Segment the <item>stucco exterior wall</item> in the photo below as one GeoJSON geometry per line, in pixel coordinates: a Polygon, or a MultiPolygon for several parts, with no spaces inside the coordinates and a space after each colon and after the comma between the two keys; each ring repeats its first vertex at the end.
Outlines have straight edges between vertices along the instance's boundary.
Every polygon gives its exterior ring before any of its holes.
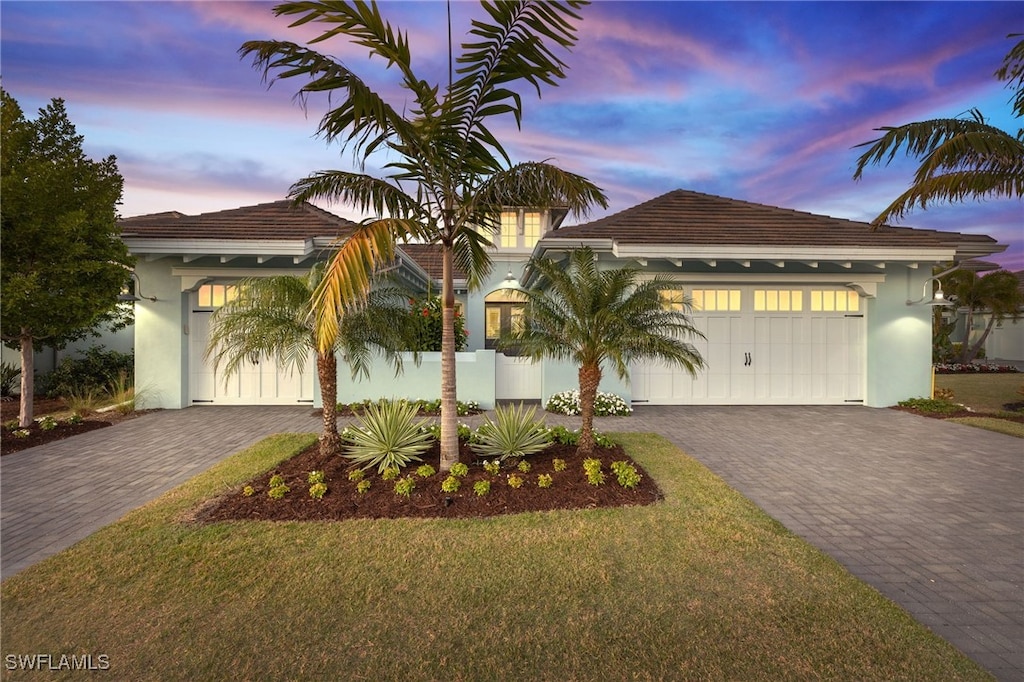
{"type": "Polygon", "coordinates": [[[929,397],[931,389],[931,307],[923,305],[907,305],[906,300],[919,300],[926,280],[931,276],[930,267],[924,266],[915,269],[903,266],[893,265],[887,269],[885,281],[878,284],[877,297],[868,301],[867,312],[866,405],[874,407],[888,407],[910,397],[929,397]]]}
{"type": "MultiPolygon", "coordinates": [[[[359,402],[367,399],[398,398],[434,400],[440,398],[441,356],[440,352],[422,353],[419,367],[414,363],[411,354],[405,354],[402,372],[396,376],[393,368],[380,357],[376,357],[370,369],[369,378],[363,378],[353,381],[348,364],[339,361],[338,378],[338,401],[344,403],[359,402]]],[[[456,384],[458,399],[464,402],[477,401],[483,409],[493,409],[495,390],[495,354],[493,349],[456,353],[456,384]]],[[[315,404],[321,407],[319,388],[317,384],[315,404]]]]}
{"type": "Polygon", "coordinates": [[[140,260],[136,266],[141,291],[147,296],[156,297],[156,301],[142,300],[135,303],[135,359],[136,403],[141,408],[178,409],[189,405],[187,383],[188,340],[187,335],[188,299],[180,290],[180,278],[170,275],[174,259],[162,259],[150,262],[140,260]]]}

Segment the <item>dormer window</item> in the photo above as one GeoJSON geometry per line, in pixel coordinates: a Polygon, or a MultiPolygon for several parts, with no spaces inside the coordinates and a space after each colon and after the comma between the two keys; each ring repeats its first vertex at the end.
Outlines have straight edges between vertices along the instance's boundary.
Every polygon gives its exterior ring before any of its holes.
{"type": "Polygon", "coordinates": [[[501,226],[500,234],[496,235],[493,240],[496,246],[503,250],[519,249],[532,250],[542,236],[542,212],[534,210],[516,209],[502,212],[500,222],[501,226]]]}

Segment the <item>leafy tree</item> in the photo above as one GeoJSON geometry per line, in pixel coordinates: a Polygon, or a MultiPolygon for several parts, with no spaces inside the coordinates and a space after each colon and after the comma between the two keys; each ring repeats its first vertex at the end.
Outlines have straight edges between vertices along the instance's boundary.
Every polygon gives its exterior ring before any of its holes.
{"type": "Polygon", "coordinates": [[[119,235],[116,208],[121,199],[123,183],[114,155],[95,162],[82,152],[83,136],[77,134],[61,99],[53,99],[33,121],[27,120],[16,99],[0,89],[2,129],[2,177],[0,215],[2,226],[3,264],[0,279],[2,286],[2,340],[7,346],[21,349],[21,408],[18,422],[24,427],[32,423],[34,384],[33,348],[38,340],[56,348],[87,334],[90,329],[117,316],[117,298],[134,262],[119,235]]]}
{"type": "Polygon", "coordinates": [[[337,353],[341,354],[350,366],[353,380],[359,375],[368,376],[370,359],[378,350],[400,371],[402,365],[400,351],[408,342],[404,325],[395,322],[407,319],[406,293],[393,287],[383,287],[372,290],[361,305],[346,310],[339,324],[333,345],[325,350],[319,349],[312,306],[313,293],[322,281],[325,269],[323,264],[316,264],[305,278],[286,275],[239,280],[235,297],[216,310],[211,318],[211,331],[206,354],[218,368],[223,362],[225,378],[240,370],[242,363],[263,357],[273,358],[283,366],[302,370],[309,352],[314,350],[323,406],[323,431],[320,438],[320,451],[324,459],[340,449],[341,441],[337,428],[337,353]]]}
{"type": "MultiPolygon", "coordinates": [[[[881,137],[859,145],[868,148],[858,159],[853,179],[860,179],[866,166],[882,163],[888,165],[903,148],[907,156],[922,159],[910,187],[878,215],[872,222],[877,226],[902,217],[917,205],[924,210],[930,202],[940,201],[957,202],[970,198],[1024,197],[1024,129],[1018,129],[1016,136],[989,124],[978,109],[972,109],[960,117],[931,120],[875,129],[885,134],[881,137]]],[[[1001,67],[994,74],[1015,89],[1012,106],[1015,118],[1024,117],[1024,39],[1007,54],[1001,67]]]]}
{"type": "Polygon", "coordinates": [[[489,237],[498,230],[500,209],[516,205],[542,209],[559,206],[581,215],[593,204],[607,205],[602,191],[584,178],[543,162],[513,163],[488,126],[493,119],[510,114],[519,126],[522,116],[522,95],[513,88],[518,84],[540,91],[565,77],[565,65],[552,50],[575,45],[578,1],[552,2],[521,0],[482,3],[489,20],[475,20],[444,88],[420,77],[413,69],[407,36],[383,19],[375,2],[298,2],[276,5],[275,15],[297,16],[292,27],[312,22],[329,26],[309,43],[314,44],[342,35],[399,72],[405,101],[397,108],[344,64],[309,48],[283,41],[247,41],[239,52],[253,56],[255,67],[278,78],[307,77],[298,94],[329,92],[339,103],[322,117],[316,134],[351,151],[360,171],[324,170],[296,182],[290,195],[299,200],[322,199],[342,202],[375,217],[364,221],[333,258],[315,298],[320,349],[329,348],[344,304],[368,289],[373,266],[391,260],[396,239],[411,239],[440,245],[443,256],[442,290],[441,471],[458,461],[456,394],[453,269],[457,265],[467,273],[469,287],[477,287],[490,270],[489,237]],[[378,152],[385,161],[381,178],[364,172],[365,163],[378,152]]]}
{"type": "Polygon", "coordinates": [[[970,363],[977,357],[996,322],[1008,318],[1019,319],[1021,310],[1024,305],[1024,294],[1020,289],[1020,282],[1014,273],[1004,270],[997,270],[979,277],[976,272],[965,270],[957,270],[942,278],[943,289],[956,299],[957,305],[968,308],[965,323],[965,336],[958,362],[970,363]],[[970,338],[976,313],[988,314],[988,320],[982,334],[972,343],[970,338]]]}
{"type": "Polygon", "coordinates": [[[640,281],[639,270],[631,266],[603,271],[598,268],[594,253],[589,247],[574,250],[570,255],[568,264],[547,258],[533,259],[528,267],[537,273],[538,287],[527,291],[523,314],[524,324],[502,340],[500,345],[537,360],[546,357],[574,362],[578,367],[582,427],[578,447],[580,454],[590,454],[595,446],[593,431],[594,405],[605,362],[611,363],[620,378],[627,379],[631,360],[659,359],[686,369],[693,376],[705,364],[698,351],[683,338],[702,335],[692,324],[686,313],[690,306],[688,300],[678,310],[664,305],[661,293],[679,286],[670,280],[661,277],[640,281]]]}

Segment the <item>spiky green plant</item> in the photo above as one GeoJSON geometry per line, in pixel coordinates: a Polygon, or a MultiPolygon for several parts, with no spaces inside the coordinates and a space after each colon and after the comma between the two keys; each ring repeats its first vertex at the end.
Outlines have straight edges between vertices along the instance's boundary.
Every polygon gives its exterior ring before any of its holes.
{"type": "Polygon", "coordinates": [[[424,428],[426,420],[416,420],[417,406],[406,401],[384,400],[367,406],[355,425],[348,430],[347,434],[351,444],[347,446],[344,456],[366,469],[376,466],[379,474],[383,474],[385,469],[406,467],[411,461],[421,461],[420,455],[431,446],[432,437],[424,428]]]}
{"type": "Polygon", "coordinates": [[[535,420],[536,408],[531,406],[528,410],[520,403],[506,407],[498,406],[495,410],[495,421],[485,416],[484,423],[478,428],[475,440],[470,446],[477,455],[484,458],[495,458],[502,460],[511,457],[523,457],[540,451],[547,447],[550,442],[543,420],[535,420]]]}

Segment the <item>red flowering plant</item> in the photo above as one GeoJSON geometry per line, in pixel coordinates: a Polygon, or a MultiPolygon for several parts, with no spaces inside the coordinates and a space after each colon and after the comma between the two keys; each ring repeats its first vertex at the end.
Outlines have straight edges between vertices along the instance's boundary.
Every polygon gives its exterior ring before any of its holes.
{"type": "MultiPolygon", "coordinates": [[[[410,299],[410,314],[414,328],[415,348],[411,349],[423,352],[436,352],[441,350],[442,336],[442,304],[439,296],[429,296],[419,299],[410,299]]],[[[462,351],[466,348],[468,333],[465,329],[464,318],[460,311],[456,308],[454,321],[455,341],[456,351],[462,351]]]]}

